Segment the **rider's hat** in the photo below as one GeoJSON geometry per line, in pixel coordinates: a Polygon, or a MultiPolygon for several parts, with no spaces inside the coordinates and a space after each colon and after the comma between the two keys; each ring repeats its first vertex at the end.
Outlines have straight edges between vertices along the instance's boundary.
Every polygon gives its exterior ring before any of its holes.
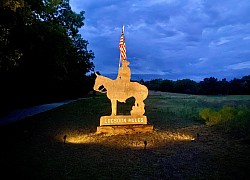
{"type": "Polygon", "coordinates": [[[129,61],[125,60],[124,61],[123,59],[122,64],[129,65],[131,63],[129,61]]]}

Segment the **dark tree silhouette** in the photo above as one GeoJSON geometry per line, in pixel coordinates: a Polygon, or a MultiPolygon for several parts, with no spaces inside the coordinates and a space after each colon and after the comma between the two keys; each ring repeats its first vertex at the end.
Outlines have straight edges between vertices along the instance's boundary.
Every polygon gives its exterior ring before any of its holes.
{"type": "Polygon", "coordinates": [[[35,1],[29,0],[4,0],[0,2],[0,81],[2,89],[0,96],[3,104],[9,103],[9,106],[28,105],[83,96],[90,88],[88,77],[86,74],[94,71],[94,65],[92,61],[94,57],[93,52],[87,50],[88,41],[84,40],[79,33],[79,29],[84,25],[84,12],[76,13],[72,11],[68,0],[39,0],[35,1]]]}
{"type": "Polygon", "coordinates": [[[145,85],[151,90],[170,92],[180,93],[191,94],[214,95],[225,95],[234,94],[243,95],[250,94],[250,74],[249,76],[245,76],[240,79],[235,78],[228,82],[224,77],[221,81],[216,78],[212,77],[208,78],[204,78],[203,81],[198,82],[188,79],[179,80],[175,81],[169,80],[156,79],[149,81],[144,82],[145,85]]]}

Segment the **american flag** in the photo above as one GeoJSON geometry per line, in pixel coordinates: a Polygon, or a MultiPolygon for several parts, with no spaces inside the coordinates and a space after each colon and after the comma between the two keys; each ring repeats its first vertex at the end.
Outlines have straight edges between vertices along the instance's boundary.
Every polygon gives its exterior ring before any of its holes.
{"type": "Polygon", "coordinates": [[[119,48],[120,50],[120,61],[122,61],[126,60],[126,47],[125,43],[124,30],[124,25],[122,29],[122,34],[120,38],[119,48]]]}

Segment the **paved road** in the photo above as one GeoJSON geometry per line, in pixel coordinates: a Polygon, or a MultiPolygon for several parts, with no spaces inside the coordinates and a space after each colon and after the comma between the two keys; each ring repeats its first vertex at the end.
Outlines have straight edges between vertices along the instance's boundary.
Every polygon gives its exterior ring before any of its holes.
{"type": "MultiPolygon", "coordinates": [[[[36,106],[28,108],[15,110],[1,117],[0,118],[0,126],[3,125],[7,124],[12,123],[30,116],[32,116],[39,113],[50,110],[52,109],[74,101],[78,100],[80,99],[75,99],[77,100],[69,100],[61,102],[56,103],[46,104],[36,106]]],[[[85,99],[87,98],[83,98],[81,99],[85,99]]]]}

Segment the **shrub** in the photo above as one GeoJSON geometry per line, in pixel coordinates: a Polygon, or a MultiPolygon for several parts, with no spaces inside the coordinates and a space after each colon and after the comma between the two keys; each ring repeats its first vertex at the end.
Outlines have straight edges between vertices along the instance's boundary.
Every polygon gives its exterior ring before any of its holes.
{"type": "Polygon", "coordinates": [[[209,108],[204,109],[199,112],[200,117],[205,121],[206,125],[217,125],[221,127],[227,132],[232,132],[241,136],[248,136],[250,133],[250,109],[246,107],[241,107],[237,108],[228,106],[224,106],[223,108],[217,111],[209,108]]]}
{"type": "Polygon", "coordinates": [[[232,120],[230,124],[229,125],[230,131],[233,132],[241,133],[238,135],[250,135],[250,109],[245,107],[241,107],[243,108],[239,108],[237,112],[236,118],[232,120]]]}
{"type": "Polygon", "coordinates": [[[237,114],[237,109],[233,107],[228,106],[224,106],[219,112],[221,116],[221,121],[224,122],[232,121],[236,116],[237,114]]]}
{"type": "Polygon", "coordinates": [[[211,111],[209,118],[209,122],[208,120],[207,125],[215,125],[221,123],[221,114],[220,113],[215,111],[211,111]]]}
{"type": "Polygon", "coordinates": [[[206,108],[202,110],[199,112],[200,117],[205,120],[205,122],[209,121],[209,118],[212,110],[208,108],[206,108]]]}
{"type": "Polygon", "coordinates": [[[221,119],[221,117],[220,113],[213,110],[209,108],[206,108],[202,110],[202,112],[201,110],[199,114],[202,119],[204,119],[206,124],[209,125],[214,125],[220,123],[221,119]]]}

